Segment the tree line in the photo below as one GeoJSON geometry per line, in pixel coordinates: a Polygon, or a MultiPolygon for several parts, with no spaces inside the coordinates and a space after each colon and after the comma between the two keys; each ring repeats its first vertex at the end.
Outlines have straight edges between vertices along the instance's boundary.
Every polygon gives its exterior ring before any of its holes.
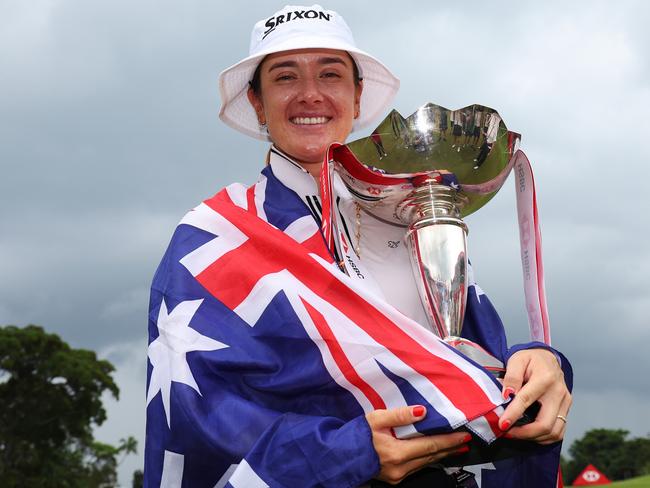
{"type": "Polygon", "coordinates": [[[120,392],[112,377],[114,367],[107,360],[99,360],[93,351],[72,348],[55,334],[46,333],[41,327],[30,325],[23,328],[12,326],[0,327],[0,487],[110,488],[117,485],[116,469],[121,456],[136,452],[137,444],[134,438],[128,437],[115,446],[96,441],[91,430],[107,420],[101,397],[105,391],[117,399],[120,392]]]}
{"type": "Polygon", "coordinates": [[[629,438],[629,431],[621,429],[594,429],[586,432],[583,437],[574,441],[569,448],[570,459],[561,459],[563,476],[566,484],[571,483],[582,471],[587,465],[592,464],[602,472],[611,480],[621,480],[643,475],[650,474],[650,436],[629,438]]]}

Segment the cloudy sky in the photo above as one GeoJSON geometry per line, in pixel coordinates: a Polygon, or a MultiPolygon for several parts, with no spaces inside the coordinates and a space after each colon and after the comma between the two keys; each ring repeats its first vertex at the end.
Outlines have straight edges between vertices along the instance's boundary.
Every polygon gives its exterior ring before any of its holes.
{"type": "MultiPolygon", "coordinates": [[[[150,279],[178,220],[187,210],[231,181],[253,182],[262,166],[266,146],[233,131],[218,121],[217,73],[246,55],[252,23],[280,8],[282,3],[151,0],[0,0],[0,324],[40,324],[77,347],[94,349],[117,366],[116,379],[122,391],[120,402],[107,400],[109,419],[97,432],[108,443],[133,434],[143,448],[147,302],[150,279]]],[[[427,100],[453,109],[477,102],[498,109],[509,128],[523,134],[522,147],[534,163],[544,243],[547,289],[554,344],[571,359],[575,372],[575,403],[568,426],[568,443],[594,427],[626,428],[636,435],[648,435],[650,313],[649,197],[650,133],[650,5],[642,1],[510,2],[332,1],[324,5],[344,14],[360,46],[386,62],[403,81],[394,106],[405,116],[427,100]]],[[[501,313],[513,344],[527,339],[513,187],[511,180],[490,204],[469,219],[471,254],[477,278],[501,313]]],[[[121,480],[126,486],[141,461],[141,452],[122,463],[121,480]]]]}

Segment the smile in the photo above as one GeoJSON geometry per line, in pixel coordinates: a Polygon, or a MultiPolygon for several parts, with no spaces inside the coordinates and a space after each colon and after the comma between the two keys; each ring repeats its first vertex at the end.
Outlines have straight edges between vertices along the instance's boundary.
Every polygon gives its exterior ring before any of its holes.
{"type": "Polygon", "coordinates": [[[328,117],[320,116],[322,117],[295,117],[290,119],[290,122],[297,125],[311,125],[324,124],[328,122],[332,118],[328,117]]]}

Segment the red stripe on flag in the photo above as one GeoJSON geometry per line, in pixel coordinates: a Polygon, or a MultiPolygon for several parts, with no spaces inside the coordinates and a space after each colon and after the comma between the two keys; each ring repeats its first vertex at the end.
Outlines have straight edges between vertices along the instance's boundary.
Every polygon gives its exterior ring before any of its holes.
{"type": "Polygon", "coordinates": [[[331,354],[339,369],[348,381],[359,389],[370,402],[374,409],[385,409],[386,405],[380,395],[365,381],[358,374],[335,337],[322,314],[302,298],[301,301],[307,310],[320,335],[324,340],[331,354]]]}
{"type": "Polygon", "coordinates": [[[248,239],[245,243],[233,250],[226,253],[219,259],[211,264],[196,276],[197,280],[227,307],[234,310],[248,295],[256,284],[263,276],[280,271],[286,267],[281,263],[275,262],[267,247],[261,246],[259,241],[248,239]]]}
{"type": "Polygon", "coordinates": [[[315,263],[302,246],[285,234],[239,208],[224,203],[222,199],[215,198],[204,202],[227,219],[249,238],[243,245],[224,255],[196,278],[216,297],[233,310],[243,301],[258,280],[267,274],[286,269],[316,294],[329,302],[367,333],[372,338],[433,384],[468,418],[474,418],[492,409],[494,405],[473,378],[453,363],[435,355],[412,338],[378,310],[336,278],[331,273],[315,263]]]}
{"type": "Polygon", "coordinates": [[[498,423],[500,418],[494,411],[490,411],[484,415],[484,416],[488,423],[492,431],[496,437],[503,435],[503,433],[499,427],[498,428],[498,423]]]}
{"type": "Polygon", "coordinates": [[[219,201],[227,203],[235,206],[234,202],[227,191],[223,190],[213,196],[210,200],[219,201]]]}
{"type": "Polygon", "coordinates": [[[256,185],[253,185],[248,188],[246,192],[247,202],[248,211],[252,213],[253,213],[253,215],[257,216],[257,210],[255,200],[255,191],[256,185]]]}
{"type": "Polygon", "coordinates": [[[322,234],[317,230],[313,235],[301,243],[309,252],[316,254],[320,257],[326,261],[331,263],[334,262],[333,258],[324,245],[324,240],[322,234]]]}

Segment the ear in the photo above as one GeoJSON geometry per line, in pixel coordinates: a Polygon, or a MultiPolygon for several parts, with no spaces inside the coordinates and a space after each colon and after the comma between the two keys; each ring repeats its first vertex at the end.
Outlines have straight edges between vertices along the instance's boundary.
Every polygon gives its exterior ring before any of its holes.
{"type": "Polygon", "coordinates": [[[363,89],[363,80],[360,80],[356,86],[355,87],[354,110],[354,114],[355,114],[354,118],[356,119],[359,117],[360,113],[360,100],[363,89]]]}
{"type": "Polygon", "coordinates": [[[255,111],[260,125],[265,125],[266,121],[263,104],[261,98],[255,93],[253,89],[249,87],[247,93],[247,97],[249,101],[253,107],[255,111]]]}

